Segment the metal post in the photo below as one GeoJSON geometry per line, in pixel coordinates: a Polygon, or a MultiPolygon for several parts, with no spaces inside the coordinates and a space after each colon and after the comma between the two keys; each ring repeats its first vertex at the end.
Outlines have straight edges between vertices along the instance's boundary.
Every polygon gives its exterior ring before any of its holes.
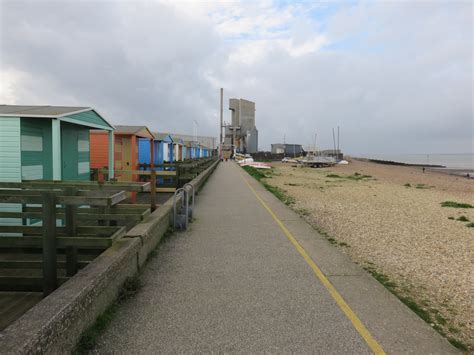
{"type": "Polygon", "coordinates": [[[187,188],[185,187],[190,186],[192,191],[192,203],[191,210],[189,214],[189,220],[192,221],[194,211],[195,201],[195,187],[191,183],[188,183],[184,184],[183,188],[187,188]]]}
{"type": "Polygon", "coordinates": [[[46,296],[53,292],[57,287],[57,273],[56,266],[57,268],[56,234],[56,199],[54,193],[50,192],[42,192],[43,207],[42,205],[43,213],[42,215],[43,231],[43,294],[46,296]]]}
{"type": "Polygon", "coordinates": [[[176,204],[177,200],[177,195],[182,192],[183,192],[183,197],[184,201],[182,203],[182,208],[184,204],[186,208],[185,211],[185,228],[183,229],[187,229],[188,221],[188,191],[183,188],[177,188],[175,192],[173,198],[173,227],[176,228],[176,224],[177,208],[176,204]]]}
{"type": "MultiPolygon", "coordinates": [[[[66,237],[72,237],[76,236],[77,226],[77,206],[73,205],[69,205],[65,204],[65,219],[66,237]]],[[[66,246],[66,276],[70,277],[76,274],[78,270],[78,252],[77,247],[73,246],[66,246]]],[[[69,187],[65,189],[65,196],[72,196],[76,195],[76,189],[73,187],[69,187]]]]}

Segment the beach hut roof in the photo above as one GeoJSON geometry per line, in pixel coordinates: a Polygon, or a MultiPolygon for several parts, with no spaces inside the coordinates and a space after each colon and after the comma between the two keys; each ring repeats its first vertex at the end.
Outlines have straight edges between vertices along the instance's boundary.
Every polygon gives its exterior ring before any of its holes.
{"type": "Polygon", "coordinates": [[[159,132],[153,132],[153,134],[155,138],[155,140],[160,141],[166,141],[173,142],[173,138],[171,134],[167,133],[159,132]]]}
{"type": "Polygon", "coordinates": [[[151,131],[145,126],[134,126],[122,125],[118,125],[116,126],[115,127],[115,134],[121,135],[134,135],[145,138],[150,138],[154,139],[155,137],[151,131]]]}
{"type": "Polygon", "coordinates": [[[0,105],[0,117],[19,117],[45,119],[58,119],[62,121],[94,128],[110,130],[114,128],[110,123],[94,109],[90,107],[52,106],[12,105],[0,105]]]}
{"type": "Polygon", "coordinates": [[[173,142],[181,144],[184,144],[184,140],[181,137],[181,136],[173,134],[170,134],[171,138],[172,138],[173,142]]]}

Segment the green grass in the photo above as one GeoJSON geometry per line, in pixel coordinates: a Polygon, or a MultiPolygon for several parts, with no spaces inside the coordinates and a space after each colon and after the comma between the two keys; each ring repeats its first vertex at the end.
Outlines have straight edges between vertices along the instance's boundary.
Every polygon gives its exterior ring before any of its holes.
{"type": "Polygon", "coordinates": [[[399,299],[415,313],[426,322],[431,324],[433,322],[429,312],[424,309],[415,302],[412,298],[408,297],[399,297],[399,299]]]}
{"type": "Polygon", "coordinates": [[[443,207],[460,208],[474,208],[474,206],[470,204],[466,203],[460,203],[452,201],[445,201],[441,203],[442,208],[443,207]]]}
{"type": "MultiPolygon", "coordinates": [[[[420,305],[412,298],[408,296],[401,295],[398,290],[399,287],[385,275],[375,270],[373,263],[366,262],[371,266],[365,267],[363,268],[367,271],[379,282],[399,299],[403,303],[422,319],[429,324],[439,333],[444,336],[447,336],[443,328],[447,324],[447,320],[443,316],[439,314],[439,311],[433,308],[425,308],[420,305]]],[[[447,339],[452,345],[461,350],[467,351],[468,347],[461,341],[452,337],[447,337],[447,339]]],[[[459,333],[458,328],[450,327],[447,329],[452,333],[459,333]]]]}
{"type": "Polygon", "coordinates": [[[350,180],[359,181],[366,179],[370,179],[373,177],[370,175],[363,175],[357,172],[352,175],[340,175],[332,173],[331,174],[327,174],[326,177],[331,178],[346,179],[350,180]]]}
{"type": "Polygon", "coordinates": [[[261,180],[271,177],[272,172],[269,174],[261,171],[261,170],[248,166],[244,166],[243,169],[250,175],[260,182],[261,182],[264,187],[282,202],[289,206],[295,203],[295,201],[293,197],[287,195],[285,190],[271,185],[261,180]]]}
{"type": "Polygon", "coordinates": [[[447,324],[446,323],[446,319],[439,314],[437,314],[436,313],[435,318],[438,324],[443,325],[447,324]]]}
{"type": "Polygon", "coordinates": [[[463,215],[459,217],[455,220],[459,221],[464,222],[469,222],[469,219],[465,216],[463,215]]]}
{"type": "Polygon", "coordinates": [[[397,287],[396,283],[390,280],[388,276],[375,270],[373,267],[366,267],[365,270],[369,272],[372,276],[386,288],[393,293],[394,293],[394,289],[398,288],[397,287]]]}
{"type": "Polygon", "coordinates": [[[299,208],[295,210],[300,216],[308,216],[310,215],[310,211],[304,208],[299,208]]]}
{"type": "Polygon", "coordinates": [[[416,184],[415,188],[418,189],[428,189],[431,187],[429,187],[424,184],[416,184]]]}
{"type": "Polygon", "coordinates": [[[243,169],[258,181],[261,181],[261,179],[269,177],[265,174],[265,173],[260,170],[250,166],[244,166],[243,169]]]}
{"type": "Polygon", "coordinates": [[[327,240],[332,244],[338,244],[336,240],[335,239],[331,237],[327,237],[327,240]]]}
{"type": "Polygon", "coordinates": [[[117,300],[111,305],[96,319],[95,323],[84,332],[74,350],[73,353],[78,355],[85,354],[92,350],[96,344],[97,340],[114,318],[121,303],[122,303],[135,295],[141,287],[139,276],[134,277],[130,277],[126,279],[119,293],[117,300]]]}
{"type": "Polygon", "coordinates": [[[459,349],[464,351],[468,351],[468,347],[462,342],[456,339],[449,337],[448,336],[448,341],[455,347],[459,349]]]}

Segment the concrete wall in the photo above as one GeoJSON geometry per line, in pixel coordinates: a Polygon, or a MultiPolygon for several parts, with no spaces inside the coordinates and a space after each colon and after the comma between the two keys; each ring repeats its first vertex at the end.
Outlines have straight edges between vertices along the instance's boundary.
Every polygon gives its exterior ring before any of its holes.
{"type": "MultiPolygon", "coordinates": [[[[237,127],[235,134],[235,142],[233,142],[238,151],[246,153],[254,153],[258,151],[258,132],[255,125],[255,103],[249,100],[232,98],[229,101],[229,108],[232,112],[231,113],[232,118],[231,123],[232,127],[237,127]]],[[[226,145],[232,144],[233,132],[229,127],[226,127],[224,141],[226,145]]]]}
{"type": "MultiPolygon", "coordinates": [[[[58,289],[40,302],[8,327],[0,336],[0,353],[6,353],[25,354],[68,353],[73,349],[84,331],[94,323],[98,316],[106,310],[108,306],[114,302],[124,282],[127,278],[137,274],[151,252],[156,247],[172,221],[173,206],[171,198],[142,222],[129,231],[125,237],[118,241],[58,289]]],[[[190,182],[198,191],[217,166],[218,160],[212,166],[190,182]]]]}
{"type": "Polygon", "coordinates": [[[258,130],[254,127],[253,129],[247,132],[247,139],[246,137],[247,145],[247,153],[251,154],[259,152],[258,151],[258,130]]]}

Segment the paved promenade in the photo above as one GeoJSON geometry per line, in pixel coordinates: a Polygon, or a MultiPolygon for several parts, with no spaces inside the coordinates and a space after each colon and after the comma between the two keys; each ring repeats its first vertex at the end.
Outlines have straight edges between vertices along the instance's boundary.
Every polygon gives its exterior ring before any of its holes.
{"type": "Polygon", "coordinates": [[[234,163],[221,163],[197,198],[195,221],[186,232],[177,233],[160,245],[157,255],[147,264],[141,278],[144,286],[136,296],[124,304],[99,342],[95,351],[101,353],[120,352],[124,353],[231,352],[252,353],[256,352],[335,353],[341,354],[352,353],[456,353],[454,348],[385,289],[328,242],[234,163]]]}

